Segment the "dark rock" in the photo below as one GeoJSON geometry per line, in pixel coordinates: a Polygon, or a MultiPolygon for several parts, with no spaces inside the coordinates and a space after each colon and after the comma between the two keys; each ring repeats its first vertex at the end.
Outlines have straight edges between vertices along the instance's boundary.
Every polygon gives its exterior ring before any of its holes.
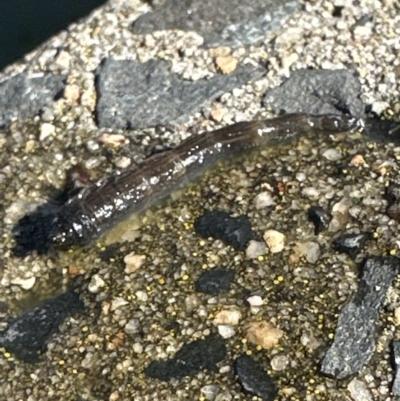
{"type": "Polygon", "coordinates": [[[321,369],[322,373],[340,379],[345,378],[360,371],[370,359],[375,349],[375,327],[378,320],[380,311],[385,302],[386,294],[392,282],[399,272],[400,264],[399,259],[394,257],[372,257],[367,259],[363,268],[361,279],[356,293],[348,304],[344,306],[340,314],[333,343],[323,359],[321,369]]]}
{"type": "Polygon", "coordinates": [[[393,182],[387,187],[385,195],[388,202],[388,206],[386,210],[386,214],[392,219],[396,221],[400,221],[400,186],[397,182],[393,182]]]}
{"type": "Polygon", "coordinates": [[[148,377],[155,378],[165,381],[175,378],[181,378],[187,376],[191,376],[196,374],[203,369],[212,370],[216,370],[216,364],[225,358],[226,354],[226,347],[225,342],[220,336],[212,334],[204,339],[196,340],[183,346],[176,354],[175,357],[165,361],[155,361],[151,362],[144,372],[148,377]]]}
{"type": "Polygon", "coordinates": [[[354,71],[348,70],[320,70],[300,69],[292,73],[289,78],[278,87],[272,88],[265,93],[263,101],[264,106],[272,107],[276,113],[296,113],[301,112],[313,114],[350,114],[355,117],[362,118],[365,116],[364,109],[364,105],[360,98],[361,90],[361,85],[354,71]]]}
{"type": "Polygon", "coordinates": [[[248,44],[252,44],[265,38],[267,34],[276,31],[296,9],[298,5],[299,0],[283,0],[279,1],[271,0],[210,0],[206,1],[198,0],[167,0],[153,11],[139,17],[133,24],[132,29],[135,34],[146,34],[162,30],[174,30],[193,31],[204,37],[204,45],[208,47],[217,47],[221,46],[238,47],[248,44]]]}
{"type": "Polygon", "coordinates": [[[104,127],[130,129],[169,124],[173,124],[184,121],[187,116],[200,108],[205,102],[216,98],[226,92],[241,86],[250,80],[259,78],[265,72],[264,68],[249,66],[240,67],[231,74],[218,75],[210,79],[201,79],[197,81],[188,81],[171,72],[167,62],[160,60],[150,60],[144,63],[131,60],[120,60],[106,59],[97,70],[97,87],[98,99],[96,110],[98,125],[104,127]]]}
{"type": "Polygon", "coordinates": [[[224,292],[228,292],[231,284],[234,278],[235,274],[234,270],[230,269],[221,268],[217,268],[212,270],[204,272],[197,281],[195,285],[196,291],[208,294],[216,295],[224,292]]]}
{"type": "Polygon", "coordinates": [[[277,387],[268,373],[250,356],[246,354],[243,354],[235,360],[235,370],[240,383],[244,390],[261,398],[266,401],[270,401],[274,400],[278,393],[277,387]]]}
{"type": "Polygon", "coordinates": [[[365,119],[365,126],[364,130],[366,135],[372,140],[376,141],[389,142],[399,144],[400,142],[400,122],[396,121],[388,120],[383,120],[377,116],[370,116],[365,119]]]}
{"type": "Polygon", "coordinates": [[[324,210],[321,206],[313,206],[308,209],[308,210],[307,214],[310,221],[314,224],[315,228],[314,233],[315,231],[315,235],[317,235],[321,232],[327,229],[331,220],[331,215],[324,210]]]}
{"type": "Polygon", "coordinates": [[[392,387],[392,391],[395,396],[400,396],[400,341],[394,340],[392,343],[392,357],[393,363],[395,370],[395,374],[392,387]]]}
{"type": "Polygon", "coordinates": [[[44,351],[47,343],[52,335],[57,332],[59,327],[64,321],[68,317],[84,309],[83,304],[79,296],[76,292],[70,291],[51,299],[46,300],[42,305],[23,313],[11,321],[7,328],[0,334],[0,344],[19,359],[26,362],[33,363],[38,361],[40,353],[44,351]]]}
{"type": "Polygon", "coordinates": [[[358,234],[352,233],[340,235],[339,237],[334,240],[333,245],[333,249],[338,252],[347,253],[350,257],[355,258],[359,252],[363,249],[365,245],[368,240],[372,239],[372,234],[367,232],[363,232],[358,234]]]}
{"type": "Polygon", "coordinates": [[[24,74],[19,74],[0,84],[0,127],[10,124],[13,120],[25,119],[33,117],[38,114],[43,107],[60,95],[64,88],[64,76],[50,74],[46,74],[41,77],[29,77],[24,74]]]}
{"type": "Polygon", "coordinates": [[[247,216],[243,215],[236,217],[230,216],[227,212],[216,210],[214,211],[208,211],[203,215],[197,218],[194,223],[194,228],[197,234],[204,238],[213,237],[211,238],[222,240],[225,244],[230,245],[236,250],[244,250],[250,240],[255,238],[255,235],[252,230],[250,221],[247,216]]]}

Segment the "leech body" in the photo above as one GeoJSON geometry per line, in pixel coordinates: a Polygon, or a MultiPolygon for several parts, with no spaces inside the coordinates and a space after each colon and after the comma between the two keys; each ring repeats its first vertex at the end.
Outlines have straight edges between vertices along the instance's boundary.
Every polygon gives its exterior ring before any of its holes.
{"type": "Polygon", "coordinates": [[[52,223],[51,242],[57,249],[66,249],[83,246],[96,239],[130,215],[145,210],[178,188],[189,182],[204,171],[224,159],[254,147],[265,146],[277,142],[281,142],[308,132],[338,133],[360,128],[361,122],[352,116],[328,115],[290,114],[277,118],[258,121],[242,122],[213,131],[190,137],[174,149],[151,156],[138,166],[114,173],[85,188],[70,199],[60,209],[52,223]]]}

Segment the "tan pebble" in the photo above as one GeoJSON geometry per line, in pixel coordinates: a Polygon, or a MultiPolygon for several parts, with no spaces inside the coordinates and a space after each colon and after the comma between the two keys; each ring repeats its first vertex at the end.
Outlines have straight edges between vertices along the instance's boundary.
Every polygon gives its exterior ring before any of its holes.
{"type": "Polygon", "coordinates": [[[120,398],[118,392],[116,391],[112,393],[111,393],[109,397],[108,401],[116,401],[120,398]]]}
{"type": "Polygon", "coordinates": [[[138,255],[133,252],[124,257],[125,267],[125,272],[126,274],[130,274],[134,272],[140,268],[143,264],[147,256],[143,255],[138,255]]]}
{"type": "Polygon", "coordinates": [[[223,118],[226,114],[226,110],[225,110],[221,108],[217,108],[213,110],[212,110],[210,114],[212,119],[217,122],[221,122],[223,118]]]}
{"type": "Polygon", "coordinates": [[[266,230],[263,237],[268,247],[272,253],[277,253],[281,252],[284,248],[285,244],[285,239],[286,239],[285,235],[275,230],[266,230]]]}
{"type": "Polygon", "coordinates": [[[395,324],[398,326],[400,326],[400,307],[398,307],[394,309],[394,316],[395,324]]]}
{"type": "Polygon", "coordinates": [[[265,349],[269,349],[275,347],[278,343],[280,338],[283,336],[284,332],[276,327],[272,324],[266,321],[255,321],[250,323],[245,327],[246,333],[246,337],[248,341],[255,344],[260,346],[265,349]]]}
{"type": "Polygon", "coordinates": [[[237,325],[242,316],[240,311],[236,309],[229,309],[227,310],[223,310],[217,313],[213,321],[214,325],[237,325]]]}
{"type": "Polygon", "coordinates": [[[228,47],[220,46],[222,47],[213,48],[209,50],[210,57],[214,58],[215,57],[226,56],[230,55],[231,51],[232,50],[228,47]]]}
{"type": "Polygon", "coordinates": [[[68,69],[70,64],[71,58],[71,57],[69,53],[65,51],[61,51],[58,55],[55,61],[56,64],[60,67],[66,69],[68,69]]]}
{"type": "Polygon", "coordinates": [[[123,169],[124,169],[130,166],[131,162],[131,159],[128,157],[122,157],[118,159],[117,158],[115,165],[116,163],[116,167],[123,169]]]}
{"type": "Polygon", "coordinates": [[[124,135],[118,134],[109,134],[105,133],[101,135],[98,138],[100,142],[111,148],[117,148],[125,144],[126,139],[124,135]]]}
{"type": "Polygon", "coordinates": [[[217,67],[222,73],[227,74],[231,73],[232,72],[236,69],[238,64],[238,60],[235,58],[231,56],[220,56],[216,58],[215,62],[217,67]]]}
{"type": "Polygon", "coordinates": [[[81,268],[77,266],[73,265],[69,266],[68,267],[68,275],[71,277],[75,277],[83,274],[84,272],[85,271],[81,268]]]}
{"type": "Polygon", "coordinates": [[[349,163],[350,166],[354,166],[357,167],[365,165],[365,161],[362,155],[356,154],[358,155],[353,156],[353,157],[349,163]]]}
{"type": "Polygon", "coordinates": [[[69,84],[71,85],[67,85],[64,90],[64,95],[65,99],[71,103],[75,103],[79,100],[80,94],[80,89],[78,85],[74,84],[69,84]]]}
{"type": "Polygon", "coordinates": [[[104,315],[108,315],[109,311],[111,307],[111,303],[107,301],[103,301],[102,304],[102,312],[104,315]]]}
{"type": "Polygon", "coordinates": [[[25,145],[25,151],[26,153],[30,153],[34,151],[36,147],[36,141],[32,140],[28,140],[25,145]]]}

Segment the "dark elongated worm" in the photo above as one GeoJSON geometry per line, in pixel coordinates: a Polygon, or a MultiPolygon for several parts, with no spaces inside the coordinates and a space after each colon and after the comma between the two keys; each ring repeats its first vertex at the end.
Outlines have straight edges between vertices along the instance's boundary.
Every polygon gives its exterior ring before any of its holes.
{"type": "Polygon", "coordinates": [[[66,202],[60,209],[52,223],[50,240],[56,248],[61,249],[83,246],[96,239],[123,220],[130,214],[143,211],[178,188],[187,183],[204,171],[224,159],[254,147],[271,145],[308,132],[338,133],[357,129],[362,126],[362,122],[351,116],[331,115],[290,114],[280,117],[258,121],[241,122],[213,131],[190,137],[175,148],[152,156],[136,167],[116,172],[85,188],[66,202]]]}

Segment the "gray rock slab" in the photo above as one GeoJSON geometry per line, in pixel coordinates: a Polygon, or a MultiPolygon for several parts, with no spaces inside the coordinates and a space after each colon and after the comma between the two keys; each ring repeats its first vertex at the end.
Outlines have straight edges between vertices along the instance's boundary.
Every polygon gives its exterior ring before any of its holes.
{"type": "Polygon", "coordinates": [[[64,83],[65,77],[60,75],[46,74],[40,77],[30,77],[22,73],[15,76],[5,81],[0,84],[0,127],[10,124],[13,120],[30,118],[37,115],[44,106],[54,100],[57,95],[60,95],[64,88],[64,83]]]}
{"type": "Polygon", "coordinates": [[[321,372],[339,379],[345,378],[360,371],[370,359],[375,349],[376,344],[375,333],[375,327],[379,317],[379,313],[385,301],[387,291],[393,280],[399,272],[400,263],[398,258],[392,257],[371,257],[365,263],[357,291],[350,302],[344,306],[340,314],[333,343],[322,361],[321,372]]]}
{"type": "Polygon", "coordinates": [[[266,92],[263,99],[263,106],[270,107],[277,113],[296,113],[301,112],[313,114],[350,114],[358,118],[364,118],[364,105],[360,98],[361,92],[361,85],[355,71],[349,70],[318,70],[300,69],[293,72],[288,79],[279,86],[271,89],[266,92]]]}
{"type": "Polygon", "coordinates": [[[241,86],[250,80],[260,78],[266,71],[261,67],[246,65],[238,68],[230,75],[218,75],[210,79],[203,79],[196,81],[184,80],[170,70],[167,62],[160,60],[150,60],[144,63],[130,60],[120,60],[106,59],[99,68],[97,72],[97,84],[98,102],[96,107],[97,121],[100,127],[131,129],[178,123],[184,121],[186,117],[199,109],[205,102],[216,98],[224,93],[241,86]]]}
{"type": "Polygon", "coordinates": [[[265,35],[278,29],[295,10],[299,4],[299,0],[210,0],[206,1],[200,0],[168,0],[150,12],[139,17],[133,24],[132,29],[135,34],[148,34],[155,31],[175,29],[196,32],[204,38],[204,46],[209,47],[216,47],[221,46],[238,47],[248,44],[252,44],[263,39],[265,35]]]}
{"type": "Polygon", "coordinates": [[[395,366],[395,374],[392,387],[392,391],[395,396],[400,396],[400,341],[398,341],[394,340],[392,344],[393,361],[395,366]]]}

